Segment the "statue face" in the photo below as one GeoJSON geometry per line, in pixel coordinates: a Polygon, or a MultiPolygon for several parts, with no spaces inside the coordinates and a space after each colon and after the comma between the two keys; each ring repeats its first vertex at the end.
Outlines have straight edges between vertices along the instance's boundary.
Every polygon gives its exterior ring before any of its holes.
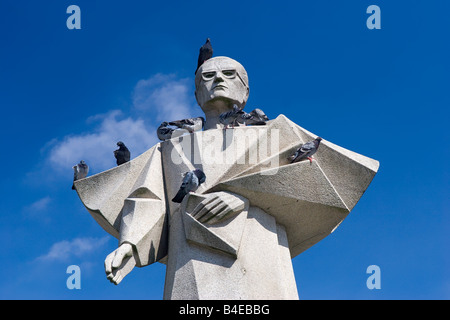
{"type": "Polygon", "coordinates": [[[228,100],[231,104],[237,104],[243,108],[248,98],[249,93],[248,80],[247,74],[243,66],[233,59],[225,57],[216,57],[206,61],[198,70],[195,78],[197,103],[204,109],[212,107],[215,100],[228,100]]]}

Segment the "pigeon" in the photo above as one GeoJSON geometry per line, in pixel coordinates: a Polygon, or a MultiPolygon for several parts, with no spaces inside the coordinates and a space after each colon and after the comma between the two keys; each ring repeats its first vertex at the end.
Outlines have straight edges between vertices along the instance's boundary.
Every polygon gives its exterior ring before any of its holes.
{"type": "Polygon", "coordinates": [[[266,123],[269,119],[266,115],[261,109],[257,108],[255,109],[249,113],[245,113],[240,116],[237,120],[239,123],[243,123],[245,125],[265,125],[266,123]]]}
{"type": "Polygon", "coordinates": [[[203,171],[199,169],[195,169],[195,170],[187,172],[183,175],[184,177],[181,185],[179,190],[175,196],[172,200],[173,202],[177,203],[181,203],[183,199],[189,192],[193,192],[197,190],[200,185],[206,180],[206,176],[203,171]]]}
{"type": "Polygon", "coordinates": [[[169,122],[169,125],[177,126],[178,128],[185,129],[191,133],[202,130],[204,126],[205,120],[203,117],[195,117],[197,118],[192,118],[180,120],[169,122]]]}
{"type": "MultiPolygon", "coordinates": [[[[77,165],[73,166],[74,172],[74,176],[73,180],[74,182],[80,179],[81,179],[85,178],[88,174],[89,170],[89,166],[84,162],[86,161],[81,160],[77,165]]],[[[73,182],[72,189],[75,190],[75,186],[73,182]]]]}
{"type": "Polygon", "coordinates": [[[120,148],[114,151],[114,157],[115,155],[117,165],[120,165],[129,161],[130,161],[130,152],[123,142],[122,141],[118,141],[120,142],[117,142],[117,146],[120,148]]]}
{"type": "Polygon", "coordinates": [[[315,138],[317,139],[308,142],[304,144],[297,149],[295,153],[288,158],[291,162],[292,163],[298,162],[307,159],[309,159],[310,163],[312,163],[312,155],[315,154],[319,147],[320,141],[323,139],[320,137],[315,138]]]}
{"type": "Polygon", "coordinates": [[[170,124],[166,122],[162,122],[160,126],[159,126],[157,130],[157,134],[158,138],[162,141],[170,139],[174,130],[174,129],[171,128],[167,126],[170,124]]]}
{"type": "Polygon", "coordinates": [[[240,108],[236,105],[233,105],[233,110],[220,114],[219,119],[220,123],[225,124],[225,128],[226,130],[231,123],[233,129],[235,124],[237,124],[237,119],[246,113],[240,108]]]}
{"type": "Polygon", "coordinates": [[[207,60],[213,57],[213,49],[211,45],[210,38],[207,38],[207,39],[204,45],[200,48],[199,52],[198,61],[198,65],[196,70],[195,73],[196,74],[201,65],[207,60]]]}

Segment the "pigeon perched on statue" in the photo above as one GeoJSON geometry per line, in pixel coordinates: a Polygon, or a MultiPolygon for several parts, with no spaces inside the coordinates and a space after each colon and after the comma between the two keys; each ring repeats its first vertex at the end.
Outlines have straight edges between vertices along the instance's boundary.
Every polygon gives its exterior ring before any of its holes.
{"type": "Polygon", "coordinates": [[[230,111],[220,114],[219,119],[220,123],[224,124],[226,130],[230,124],[234,129],[234,127],[238,122],[238,118],[239,118],[246,113],[240,108],[236,105],[233,105],[233,109],[230,111]]]}
{"type": "Polygon", "coordinates": [[[245,125],[265,125],[266,123],[269,119],[265,113],[260,109],[256,108],[249,113],[245,113],[240,116],[237,120],[239,123],[243,123],[245,125]]]}
{"type": "Polygon", "coordinates": [[[193,192],[197,190],[200,185],[206,180],[206,176],[203,171],[199,169],[195,169],[195,170],[185,173],[184,176],[182,183],[179,190],[175,196],[172,200],[173,202],[177,203],[181,203],[183,199],[189,192],[193,192]]]}
{"type": "Polygon", "coordinates": [[[208,37],[204,45],[200,48],[199,52],[198,61],[198,65],[196,70],[195,73],[196,74],[199,67],[207,60],[213,57],[213,49],[209,38],[208,37]]]}
{"type": "Polygon", "coordinates": [[[174,129],[167,126],[170,124],[166,122],[162,122],[160,126],[158,127],[157,131],[157,135],[160,140],[163,141],[170,139],[171,139],[174,129]]]}
{"type": "Polygon", "coordinates": [[[114,157],[115,155],[117,165],[120,165],[130,161],[130,152],[129,150],[122,141],[117,142],[118,149],[114,151],[114,157]]]}
{"type": "MultiPolygon", "coordinates": [[[[74,182],[80,179],[87,177],[89,170],[89,166],[84,162],[86,161],[81,160],[77,165],[73,166],[74,172],[74,176],[73,181],[74,182]]],[[[74,190],[75,190],[75,186],[73,182],[72,188],[74,190]]]]}
{"type": "Polygon", "coordinates": [[[298,162],[307,159],[312,163],[312,159],[313,154],[315,154],[319,147],[320,143],[322,139],[321,137],[317,137],[316,139],[308,142],[304,144],[297,149],[295,153],[288,158],[291,162],[292,163],[298,162]]]}
{"type": "Polygon", "coordinates": [[[202,130],[204,126],[205,120],[203,117],[197,117],[193,118],[185,119],[169,122],[169,125],[172,125],[177,127],[181,129],[185,129],[191,133],[202,130]]]}

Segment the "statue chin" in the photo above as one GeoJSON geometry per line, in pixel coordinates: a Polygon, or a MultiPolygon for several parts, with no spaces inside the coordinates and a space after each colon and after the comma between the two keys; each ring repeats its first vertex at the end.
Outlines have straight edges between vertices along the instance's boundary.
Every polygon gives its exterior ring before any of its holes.
{"type": "Polygon", "coordinates": [[[231,110],[234,104],[238,105],[239,107],[243,107],[242,105],[242,101],[228,97],[229,96],[215,96],[210,100],[205,103],[201,106],[202,110],[206,113],[215,112],[219,113],[225,112],[231,110]]]}

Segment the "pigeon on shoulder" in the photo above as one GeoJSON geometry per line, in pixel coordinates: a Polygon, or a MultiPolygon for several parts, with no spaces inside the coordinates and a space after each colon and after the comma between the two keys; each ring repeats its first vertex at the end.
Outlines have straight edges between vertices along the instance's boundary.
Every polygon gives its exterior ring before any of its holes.
{"type": "Polygon", "coordinates": [[[260,109],[256,108],[249,113],[245,113],[240,116],[237,120],[239,123],[243,123],[245,125],[265,125],[266,123],[269,119],[265,113],[260,109]]]}
{"type": "Polygon", "coordinates": [[[177,126],[179,128],[184,129],[190,132],[191,133],[202,130],[204,126],[205,120],[203,117],[194,117],[196,118],[191,118],[173,121],[168,123],[170,124],[169,125],[177,126]]]}
{"type": "Polygon", "coordinates": [[[224,125],[226,130],[230,124],[234,129],[234,127],[238,122],[238,118],[245,114],[245,112],[240,108],[237,105],[233,105],[233,109],[230,111],[225,112],[219,115],[219,121],[224,125]]]}
{"type": "Polygon", "coordinates": [[[157,130],[157,134],[158,138],[162,141],[166,140],[171,139],[174,129],[167,126],[170,124],[166,122],[162,122],[160,126],[159,126],[157,130]]]}

